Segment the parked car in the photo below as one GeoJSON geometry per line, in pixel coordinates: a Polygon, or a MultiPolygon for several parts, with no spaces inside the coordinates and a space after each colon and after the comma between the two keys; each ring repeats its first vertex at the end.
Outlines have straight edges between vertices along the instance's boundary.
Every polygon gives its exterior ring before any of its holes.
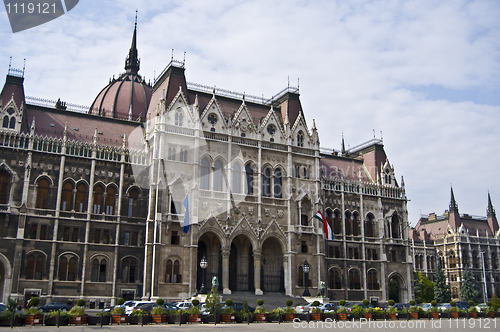
{"type": "Polygon", "coordinates": [[[449,310],[451,307],[452,306],[448,303],[439,303],[437,307],[439,308],[437,309],[444,310],[449,310]]]}
{"type": "Polygon", "coordinates": [[[187,310],[193,306],[194,305],[190,302],[178,302],[175,304],[178,309],[185,309],[187,310]]]}
{"type": "Polygon", "coordinates": [[[326,303],[322,305],[318,308],[321,309],[323,313],[324,311],[325,313],[334,312],[336,309],[336,305],[333,303],[326,303]]]}
{"type": "Polygon", "coordinates": [[[470,307],[467,301],[456,301],[456,307],[461,310],[468,310],[470,307]]]}
{"type": "Polygon", "coordinates": [[[424,311],[428,312],[431,307],[431,304],[429,303],[422,303],[417,305],[417,306],[421,307],[424,311]]]}
{"type": "Polygon", "coordinates": [[[476,305],[476,308],[478,312],[483,312],[490,307],[485,303],[481,303],[476,305]]]}
{"type": "MultiPolygon", "coordinates": [[[[234,311],[238,312],[243,310],[243,304],[241,303],[233,303],[232,306],[231,306],[234,311]]],[[[255,310],[255,308],[249,306],[248,308],[249,312],[254,312],[255,310]]],[[[227,307],[225,304],[222,308],[222,310],[227,307]]]]}
{"type": "Polygon", "coordinates": [[[408,303],[398,303],[393,306],[398,310],[408,309],[407,310],[410,308],[410,304],[408,303]]]}
{"type": "Polygon", "coordinates": [[[296,313],[306,313],[310,311],[308,310],[312,307],[312,303],[306,302],[304,303],[299,304],[294,307],[296,313]]]}
{"type": "Polygon", "coordinates": [[[39,311],[44,312],[49,312],[55,310],[69,311],[71,309],[70,306],[61,302],[52,302],[40,307],[38,307],[39,311]]]}
{"type": "Polygon", "coordinates": [[[0,303],[0,313],[2,313],[8,309],[6,305],[2,303],[0,303]]]}
{"type": "Polygon", "coordinates": [[[135,310],[141,305],[153,303],[155,302],[147,301],[134,301],[134,303],[126,306],[125,309],[125,314],[128,314],[132,313],[133,310],[135,310]]]}

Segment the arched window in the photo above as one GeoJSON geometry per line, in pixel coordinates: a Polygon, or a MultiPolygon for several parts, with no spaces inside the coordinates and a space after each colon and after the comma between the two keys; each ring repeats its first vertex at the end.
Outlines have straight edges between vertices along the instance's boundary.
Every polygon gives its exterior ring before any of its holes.
{"type": "Polygon", "coordinates": [[[173,261],[170,259],[168,259],[166,265],[166,275],[165,279],[166,283],[182,283],[182,277],[180,273],[180,264],[179,260],[175,260],[173,261]]]}
{"type": "Polygon", "coordinates": [[[40,253],[36,253],[32,254],[29,254],[26,258],[26,279],[42,280],[44,263],[45,257],[40,253]]]}
{"type": "Polygon", "coordinates": [[[355,212],[352,216],[352,232],[353,236],[358,236],[360,235],[359,230],[359,214],[355,212]]]}
{"type": "Polygon", "coordinates": [[[137,217],[138,199],[138,190],[136,189],[131,189],[130,191],[129,189],[128,209],[128,217],[137,217]]]}
{"type": "Polygon", "coordinates": [[[393,215],[392,219],[391,220],[392,238],[396,239],[400,238],[399,225],[399,219],[397,215],[393,215]]]}
{"type": "Polygon", "coordinates": [[[369,214],[365,222],[365,237],[374,237],[374,221],[375,219],[373,215],[371,214],[369,214]]]}
{"type": "Polygon", "coordinates": [[[2,127],[4,128],[8,128],[9,124],[9,118],[6,114],[3,119],[3,123],[2,127]]]}
{"type": "Polygon", "coordinates": [[[449,253],[449,258],[448,256],[449,263],[449,267],[451,268],[455,268],[456,266],[456,257],[454,251],[451,250],[449,253]]]}
{"type": "Polygon", "coordinates": [[[106,270],[107,262],[104,258],[100,259],[95,259],[93,260],[92,265],[92,269],[91,282],[105,282],[106,280],[106,270]]]}
{"type": "Polygon", "coordinates": [[[377,271],[372,269],[367,272],[367,284],[368,290],[379,290],[379,286],[377,274],[377,271]]]}
{"type": "Polygon", "coordinates": [[[16,121],[15,117],[13,117],[10,119],[10,123],[9,128],[11,129],[15,129],[15,125],[16,121]]]}
{"type": "Polygon", "coordinates": [[[339,211],[334,211],[333,214],[333,230],[335,234],[341,234],[342,232],[341,226],[340,223],[340,215],[339,211]]]}
{"type": "Polygon", "coordinates": [[[210,178],[209,180],[210,172],[210,164],[207,158],[203,158],[201,162],[201,166],[200,183],[200,189],[207,190],[209,190],[210,186],[210,178]]]}
{"type": "Polygon", "coordinates": [[[175,113],[175,126],[182,126],[183,124],[183,114],[181,109],[177,109],[175,113]]]}
{"type": "Polygon", "coordinates": [[[467,250],[466,249],[462,251],[462,263],[464,268],[470,267],[468,266],[469,264],[469,255],[467,250]]]}
{"type": "Polygon", "coordinates": [[[73,186],[71,182],[66,182],[63,187],[61,207],[62,212],[63,211],[70,211],[72,210],[73,190],[73,186]]]}
{"type": "Polygon", "coordinates": [[[73,256],[68,255],[60,257],[59,264],[59,280],[62,281],[75,281],[76,271],[76,258],[73,256]]]}
{"type": "Polygon", "coordinates": [[[453,287],[452,290],[452,298],[458,298],[459,296],[458,288],[457,287],[453,287]]]}
{"type": "Polygon", "coordinates": [[[214,191],[222,191],[223,187],[223,166],[221,161],[220,160],[216,160],[214,164],[214,191]]]}
{"type": "Polygon", "coordinates": [[[97,185],[94,190],[93,205],[93,213],[95,214],[99,214],[102,212],[103,194],[104,191],[102,186],[98,185],[97,185]]]}
{"type": "Polygon", "coordinates": [[[137,277],[137,265],[136,260],[132,258],[129,258],[122,261],[122,282],[125,283],[135,283],[135,281],[137,277]]]}
{"type": "Polygon", "coordinates": [[[276,168],[274,172],[274,197],[277,198],[282,198],[282,176],[281,169],[277,168],[276,168]]]}
{"type": "Polygon", "coordinates": [[[434,270],[435,268],[435,259],[433,255],[429,256],[431,257],[431,269],[434,270]]]}
{"type": "Polygon", "coordinates": [[[37,191],[36,208],[41,209],[47,209],[48,207],[48,200],[49,182],[45,179],[41,179],[38,183],[37,191]]]}
{"type": "Polygon", "coordinates": [[[245,194],[249,195],[253,195],[253,170],[250,164],[247,164],[245,167],[245,194]]]}
{"type": "Polygon", "coordinates": [[[351,213],[348,211],[346,211],[345,214],[345,229],[346,235],[352,235],[351,223],[350,221],[351,217],[351,213]]]}
{"type": "Polygon", "coordinates": [[[302,131],[299,131],[297,135],[297,146],[299,147],[303,147],[304,143],[303,144],[304,139],[304,135],[302,131]]]}
{"type": "Polygon", "coordinates": [[[109,215],[114,215],[115,213],[115,201],[116,199],[115,194],[115,190],[113,186],[109,186],[107,189],[106,194],[106,214],[109,215]]]}
{"type": "Polygon", "coordinates": [[[75,211],[78,212],[84,212],[86,209],[86,203],[85,205],[86,199],[86,185],[82,183],[80,183],[77,187],[76,197],[75,204],[75,211]]]}
{"type": "Polygon", "coordinates": [[[232,192],[235,193],[240,194],[241,192],[241,180],[242,176],[241,167],[238,163],[234,163],[233,166],[233,170],[232,179],[233,183],[232,188],[232,192]]]}
{"type": "Polygon", "coordinates": [[[340,271],[334,268],[329,270],[329,288],[332,289],[341,289],[342,287],[342,282],[341,278],[340,271]]]}
{"type": "Polygon", "coordinates": [[[298,277],[298,285],[299,287],[303,287],[304,285],[304,276],[303,267],[301,266],[299,266],[298,277]]]}
{"type": "Polygon", "coordinates": [[[358,270],[352,269],[349,272],[348,277],[349,275],[349,288],[352,289],[361,289],[360,275],[358,270]]]}
{"type": "Polygon", "coordinates": [[[7,204],[8,200],[9,189],[10,177],[8,172],[4,170],[0,170],[0,204],[7,204]]]}
{"type": "Polygon", "coordinates": [[[270,186],[271,176],[271,172],[269,167],[265,167],[263,171],[262,178],[262,196],[266,197],[270,197],[270,186]]]}

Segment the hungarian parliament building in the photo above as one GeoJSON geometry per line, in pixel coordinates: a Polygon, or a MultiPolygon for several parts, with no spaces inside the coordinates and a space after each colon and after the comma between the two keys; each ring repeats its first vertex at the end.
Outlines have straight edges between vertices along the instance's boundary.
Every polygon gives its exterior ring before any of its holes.
{"type": "Polygon", "coordinates": [[[86,107],[27,96],[24,90],[24,71],[10,67],[0,97],[0,300],[4,303],[11,297],[24,302],[37,295],[43,300],[75,303],[78,298],[85,298],[92,308],[113,305],[117,299],[186,299],[195,295],[216,276],[219,280],[221,293],[248,292],[259,294],[276,292],[299,298],[307,288],[313,296],[322,292],[321,284],[326,286],[325,294],[332,302],[342,299],[408,302],[413,296],[414,271],[421,272],[432,278],[438,263],[444,267],[456,299],[462,270],[469,267],[481,283],[486,278],[489,296],[499,289],[499,231],[494,209],[489,199],[487,219],[460,215],[454,199],[444,216],[429,215],[412,228],[408,219],[404,178],[397,179],[381,139],[374,138],[353,148],[325,149],[320,146],[320,136],[313,119],[306,119],[297,88],[289,86],[269,99],[188,82],[185,76],[185,63],[172,59],[151,85],[141,77],[137,46],[137,32],[134,28],[131,46],[125,61],[125,72],[112,79],[86,107]]]}

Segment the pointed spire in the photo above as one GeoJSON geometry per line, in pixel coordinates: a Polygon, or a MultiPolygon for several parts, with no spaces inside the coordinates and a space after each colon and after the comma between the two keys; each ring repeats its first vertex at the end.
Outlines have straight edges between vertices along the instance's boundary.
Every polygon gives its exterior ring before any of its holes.
{"type": "Polygon", "coordinates": [[[344,135],[342,131],[342,148],[341,153],[342,151],[342,156],[345,156],[346,154],[345,144],[344,139],[344,135]]]}
{"type": "Polygon", "coordinates": [[[63,139],[66,140],[67,138],[67,123],[66,121],[64,130],[63,135],[63,139]]]}
{"type": "Polygon", "coordinates": [[[496,214],[493,206],[491,200],[490,194],[488,191],[488,204],[487,213],[487,217],[492,217],[496,216],[496,214]]]}
{"type": "Polygon", "coordinates": [[[32,123],[31,125],[31,129],[30,127],[31,131],[31,134],[34,134],[36,126],[35,128],[35,117],[33,117],[32,123]]]}
{"type": "Polygon", "coordinates": [[[135,24],[132,41],[128,56],[127,56],[125,64],[125,69],[127,73],[131,73],[137,75],[140,67],[140,61],[138,58],[138,52],[136,43],[137,31],[137,9],[136,11],[136,15],[135,24]]]}
{"type": "Polygon", "coordinates": [[[313,131],[317,130],[316,124],[315,123],[315,119],[313,119],[313,124],[311,130],[313,131]]]}
{"type": "Polygon", "coordinates": [[[454,212],[458,213],[458,206],[455,200],[453,189],[451,186],[451,199],[449,207],[449,211],[450,213],[454,213],[454,212]]]}

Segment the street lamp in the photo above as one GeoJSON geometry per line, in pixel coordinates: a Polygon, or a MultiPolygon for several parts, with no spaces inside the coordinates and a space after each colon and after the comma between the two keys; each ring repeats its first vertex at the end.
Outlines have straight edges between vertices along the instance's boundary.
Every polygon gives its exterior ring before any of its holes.
{"type": "Polygon", "coordinates": [[[485,266],[485,262],[484,257],[485,251],[480,251],[482,259],[483,278],[484,282],[484,302],[486,303],[488,300],[487,283],[486,279],[485,266]]]}
{"type": "Polygon", "coordinates": [[[308,274],[310,270],[310,266],[306,259],[305,263],[304,261],[303,271],[305,275],[305,289],[302,296],[307,297],[305,296],[310,297],[311,295],[308,289],[308,274]]]}
{"type": "Polygon", "coordinates": [[[200,294],[206,294],[205,285],[205,271],[208,266],[208,263],[204,254],[200,262],[200,267],[202,270],[202,283],[200,291],[200,294]]]}

